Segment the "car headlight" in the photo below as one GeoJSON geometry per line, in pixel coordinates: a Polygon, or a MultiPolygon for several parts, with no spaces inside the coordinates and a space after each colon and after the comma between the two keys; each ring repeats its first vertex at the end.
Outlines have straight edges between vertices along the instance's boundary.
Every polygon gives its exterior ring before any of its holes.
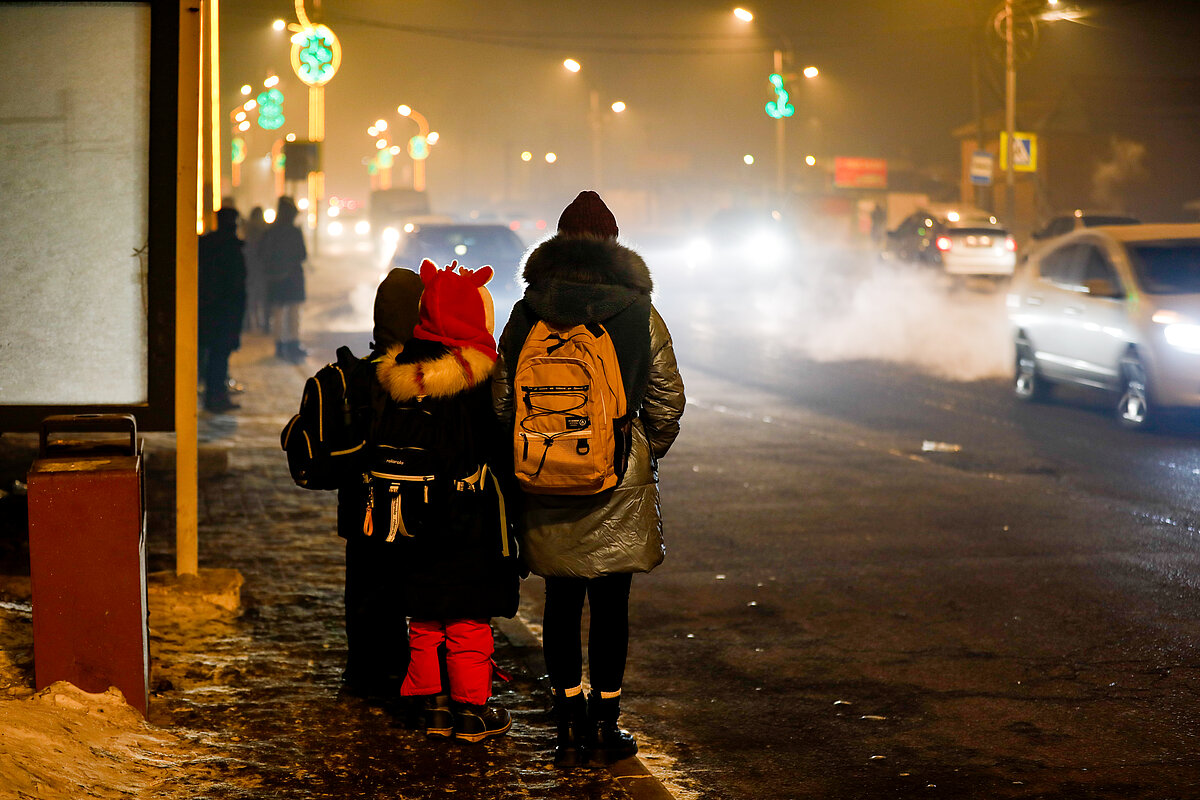
{"type": "Polygon", "coordinates": [[[787,254],[787,246],[783,236],[776,232],[767,230],[756,232],[747,239],[746,246],[746,256],[762,263],[776,264],[784,259],[787,254]]]}
{"type": "Polygon", "coordinates": [[[698,264],[706,263],[711,260],[713,253],[713,248],[711,243],[706,238],[698,237],[688,242],[685,251],[685,257],[689,265],[694,267],[698,264]]]}
{"type": "Polygon", "coordinates": [[[385,244],[394,246],[399,240],[400,236],[400,232],[396,227],[388,226],[382,231],[382,239],[385,244]]]}
{"type": "Polygon", "coordinates": [[[343,223],[335,220],[330,222],[327,227],[327,232],[332,236],[341,236],[344,231],[343,223]]]}
{"type": "Polygon", "coordinates": [[[359,220],[354,227],[355,233],[361,236],[364,236],[370,233],[370,223],[366,220],[359,220]]]}
{"type": "Polygon", "coordinates": [[[1164,338],[1168,344],[1183,351],[1193,353],[1200,353],[1200,324],[1196,324],[1177,312],[1161,310],[1154,313],[1152,320],[1156,323],[1163,325],[1164,338]]]}

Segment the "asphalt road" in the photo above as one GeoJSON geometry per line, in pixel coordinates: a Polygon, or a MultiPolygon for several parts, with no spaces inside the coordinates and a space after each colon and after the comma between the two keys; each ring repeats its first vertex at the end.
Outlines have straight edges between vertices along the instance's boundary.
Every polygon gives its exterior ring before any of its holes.
{"type": "Polygon", "coordinates": [[[1067,392],[1056,406],[1020,406],[1009,395],[1001,294],[947,290],[924,278],[884,273],[871,263],[836,255],[781,275],[696,275],[663,259],[657,301],[674,335],[690,398],[682,436],[661,466],[668,558],[661,568],[634,581],[625,710],[644,744],[674,760],[676,779],[697,798],[1183,798],[1200,796],[1200,761],[1195,744],[1198,613],[1196,540],[1200,436],[1190,421],[1165,434],[1132,434],[1115,428],[1103,396],[1067,392]]]}

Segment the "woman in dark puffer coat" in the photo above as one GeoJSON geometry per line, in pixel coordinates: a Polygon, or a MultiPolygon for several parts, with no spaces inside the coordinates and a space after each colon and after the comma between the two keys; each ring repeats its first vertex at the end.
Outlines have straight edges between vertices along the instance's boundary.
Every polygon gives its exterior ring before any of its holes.
{"type": "Polygon", "coordinates": [[[523,559],[531,571],[546,578],[546,598],[543,634],[546,661],[554,693],[558,735],[554,764],[564,767],[619,760],[638,752],[635,739],[616,725],[628,644],[628,600],[633,572],[650,572],[665,556],[657,483],[657,463],[675,440],[686,401],[667,326],[649,301],[653,283],[644,261],[636,252],[617,243],[617,221],[595,192],[584,191],[563,212],[556,235],[541,244],[528,256],[523,273],[528,289],[513,310],[501,339],[493,387],[493,403],[511,441],[514,421],[512,373],[522,345],[537,320],[563,326],[601,322],[614,343],[629,409],[635,412],[627,470],[614,489],[588,496],[523,494],[520,533],[523,559]],[[582,684],[581,618],[585,596],[591,609],[588,648],[592,694],[585,702],[582,684]]]}

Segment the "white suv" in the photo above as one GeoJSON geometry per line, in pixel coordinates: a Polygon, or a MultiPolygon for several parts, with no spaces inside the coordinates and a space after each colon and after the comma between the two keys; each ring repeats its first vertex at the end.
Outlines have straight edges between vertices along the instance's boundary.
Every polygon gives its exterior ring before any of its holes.
{"type": "Polygon", "coordinates": [[[1080,230],[1054,240],[1030,256],[1011,284],[1007,302],[1015,346],[1014,392],[1018,398],[1030,401],[1045,399],[1054,383],[1072,383],[1112,390],[1118,398],[1116,406],[1119,422],[1130,428],[1148,428],[1166,407],[1200,408],[1200,224],[1104,226],[1080,230]]]}

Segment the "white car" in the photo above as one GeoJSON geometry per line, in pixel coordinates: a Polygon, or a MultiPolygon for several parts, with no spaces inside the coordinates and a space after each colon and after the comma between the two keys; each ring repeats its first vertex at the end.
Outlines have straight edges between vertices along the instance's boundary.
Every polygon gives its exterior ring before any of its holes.
{"type": "Polygon", "coordinates": [[[1200,224],[1140,224],[1082,229],[1058,238],[1032,254],[1012,282],[1007,300],[1015,347],[1014,394],[1027,402],[1046,399],[1054,383],[1072,383],[1112,391],[1117,399],[1115,409],[1121,424],[1132,429],[1152,426],[1164,408],[1200,408],[1200,224]]]}
{"type": "Polygon", "coordinates": [[[997,281],[1008,279],[1012,275],[1016,262],[1016,245],[1014,239],[996,217],[977,209],[942,206],[932,206],[918,210],[900,222],[894,230],[888,232],[883,255],[887,258],[938,267],[948,276],[954,278],[985,278],[997,281]]]}

